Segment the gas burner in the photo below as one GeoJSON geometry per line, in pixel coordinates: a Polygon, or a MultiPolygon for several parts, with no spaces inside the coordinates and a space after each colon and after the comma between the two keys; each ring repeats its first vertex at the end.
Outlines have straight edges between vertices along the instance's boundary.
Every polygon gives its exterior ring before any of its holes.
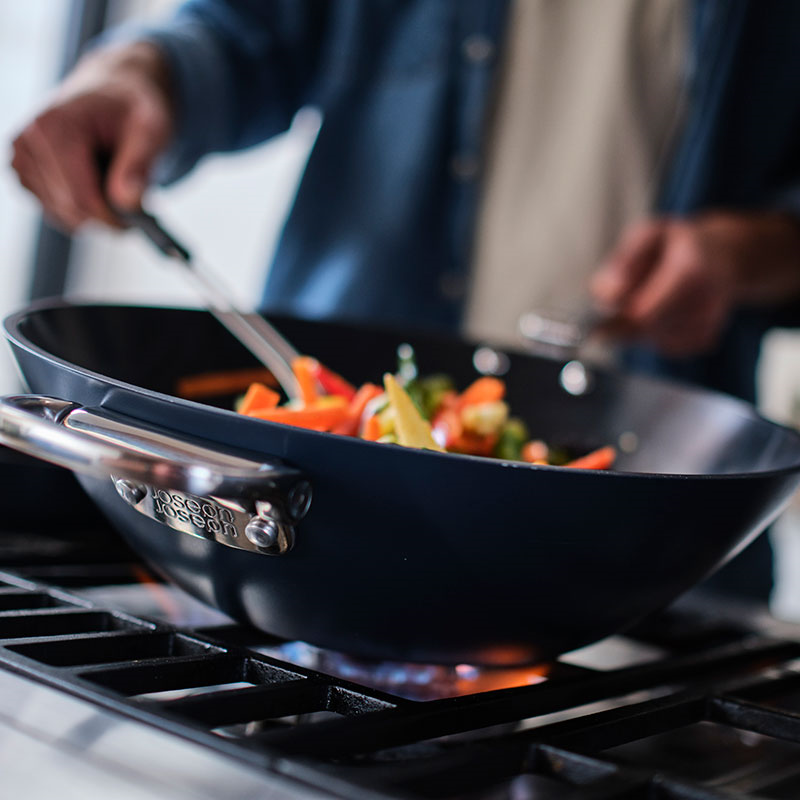
{"type": "Polygon", "coordinates": [[[91,601],[188,629],[215,632],[224,640],[233,637],[244,639],[252,650],[287,662],[372,688],[406,699],[421,701],[453,697],[516,686],[532,685],[544,681],[551,666],[545,664],[520,667],[482,667],[464,664],[454,665],[439,665],[394,661],[372,661],[325,649],[300,641],[283,641],[257,631],[243,629],[223,614],[202,604],[176,588],[154,581],[146,572],[138,570],[139,582],[132,584],[94,587],[82,590],[81,594],[91,601]]]}
{"type": "Polygon", "coordinates": [[[303,642],[294,641],[272,646],[253,648],[259,652],[305,667],[410,700],[423,701],[462,696],[504,688],[533,685],[545,681],[551,666],[546,664],[523,667],[482,667],[468,664],[440,665],[395,661],[373,661],[319,648],[303,642]]]}
{"type": "Polygon", "coordinates": [[[564,655],[557,662],[505,667],[481,666],[468,664],[446,665],[371,660],[319,647],[306,642],[281,640],[237,624],[220,612],[201,603],[175,587],[155,581],[147,572],[140,568],[133,571],[139,582],[130,584],[91,587],[81,591],[82,596],[96,603],[191,630],[209,633],[224,642],[234,640],[245,643],[251,650],[289,663],[336,677],[408,700],[424,701],[455,697],[514,687],[529,686],[544,682],[555,668],[559,674],[573,667],[597,670],[608,670],[634,666],[663,658],[666,650],[651,643],[615,636],[564,655]]]}

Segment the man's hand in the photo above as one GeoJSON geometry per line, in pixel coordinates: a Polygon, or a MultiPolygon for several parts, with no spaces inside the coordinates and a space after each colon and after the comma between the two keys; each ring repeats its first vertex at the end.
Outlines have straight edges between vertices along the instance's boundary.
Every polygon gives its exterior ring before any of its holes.
{"type": "Polygon", "coordinates": [[[12,165],[22,184],[39,198],[46,214],[55,224],[67,230],[73,230],[88,220],[97,219],[111,225],[120,225],[108,204],[131,210],[138,207],[155,160],[166,146],[172,133],[173,117],[165,64],[157,49],[146,42],[99,49],[86,55],[58,88],[51,102],[15,139],[12,165]]]}
{"type": "Polygon", "coordinates": [[[610,318],[600,331],[612,337],[647,340],[666,355],[680,357],[700,353],[714,347],[730,315],[737,306],[767,306],[780,304],[800,296],[800,221],[779,213],[734,213],[710,212],[690,219],[656,219],[641,223],[626,231],[593,278],[591,288],[598,308],[610,318]]]}

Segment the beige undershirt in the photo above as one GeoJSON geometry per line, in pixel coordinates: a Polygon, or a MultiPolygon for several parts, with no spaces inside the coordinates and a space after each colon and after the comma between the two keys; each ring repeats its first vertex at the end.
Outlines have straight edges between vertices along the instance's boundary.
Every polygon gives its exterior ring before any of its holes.
{"type": "Polygon", "coordinates": [[[533,306],[578,311],[589,304],[587,279],[627,224],[649,213],[659,172],[679,125],[688,18],[685,0],[515,0],[512,9],[497,102],[490,132],[484,194],[475,243],[472,279],[464,328],[470,336],[508,345],[518,344],[517,320],[533,306]]]}

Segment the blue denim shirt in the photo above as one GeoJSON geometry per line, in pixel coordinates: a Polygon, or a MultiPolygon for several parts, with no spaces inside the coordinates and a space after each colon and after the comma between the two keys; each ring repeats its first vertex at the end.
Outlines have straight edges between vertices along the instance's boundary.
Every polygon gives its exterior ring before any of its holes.
{"type": "MultiPolygon", "coordinates": [[[[173,70],[179,115],[177,140],[162,166],[165,181],[176,180],[207,153],[245,148],[286,130],[298,109],[312,105],[322,112],[323,122],[274,259],[264,293],[264,308],[310,318],[342,318],[457,329],[462,313],[479,192],[484,123],[509,6],[501,0],[189,0],[168,24],[146,34],[166,52],[173,70]]],[[[795,205],[794,187],[800,173],[800,4],[792,0],[694,0],[691,9],[686,121],[660,191],[659,210],[683,215],[707,207],[746,208],[795,205]]],[[[754,367],[762,331],[774,320],[742,313],[734,321],[718,352],[700,359],[669,361],[642,350],[631,353],[629,364],[709,384],[752,399],[754,367]]]]}

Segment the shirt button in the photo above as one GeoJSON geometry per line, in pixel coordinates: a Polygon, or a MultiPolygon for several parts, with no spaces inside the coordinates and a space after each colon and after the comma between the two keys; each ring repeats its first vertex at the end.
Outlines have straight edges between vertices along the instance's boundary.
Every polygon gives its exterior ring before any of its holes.
{"type": "Polygon", "coordinates": [[[450,170],[453,177],[463,181],[467,181],[472,180],[477,177],[480,169],[480,161],[477,156],[469,153],[464,153],[453,156],[450,161],[450,170]]]}
{"type": "Polygon", "coordinates": [[[439,282],[439,286],[442,296],[451,301],[459,301],[466,295],[467,289],[467,285],[466,278],[459,273],[453,272],[446,272],[440,276],[439,282]]]}
{"type": "Polygon", "coordinates": [[[476,64],[483,64],[493,57],[495,49],[493,42],[487,37],[481,34],[471,34],[464,39],[462,43],[462,53],[465,59],[471,63],[476,64]]]}

